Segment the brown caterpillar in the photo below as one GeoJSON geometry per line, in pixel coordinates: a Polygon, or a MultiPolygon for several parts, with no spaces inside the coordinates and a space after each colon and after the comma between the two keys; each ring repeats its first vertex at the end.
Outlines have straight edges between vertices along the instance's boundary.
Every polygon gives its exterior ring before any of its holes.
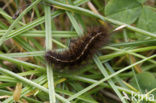
{"type": "Polygon", "coordinates": [[[95,28],[89,33],[83,36],[78,38],[75,42],[71,44],[73,45],[70,45],[69,49],[66,50],[62,52],[51,51],[47,51],[45,55],[45,59],[46,59],[48,63],[50,63],[62,66],[68,66],[78,64],[85,60],[89,57],[93,56],[94,52],[95,54],[97,50],[104,45],[107,44],[108,40],[109,40],[109,36],[108,32],[105,28],[101,27],[96,27],[98,28],[95,28]]]}

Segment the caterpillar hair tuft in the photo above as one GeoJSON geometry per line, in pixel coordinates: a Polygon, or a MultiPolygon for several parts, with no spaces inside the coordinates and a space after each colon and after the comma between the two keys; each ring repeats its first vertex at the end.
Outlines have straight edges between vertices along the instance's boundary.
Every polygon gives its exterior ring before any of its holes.
{"type": "Polygon", "coordinates": [[[76,64],[80,64],[83,61],[89,58],[90,57],[92,57],[94,53],[96,53],[97,50],[102,47],[102,46],[107,44],[109,40],[109,37],[108,30],[104,29],[106,28],[101,27],[97,27],[93,29],[88,33],[87,34],[80,37],[74,41],[75,42],[71,44],[73,45],[70,45],[69,49],[65,50],[61,52],[57,52],[52,50],[46,52],[45,57],[45,58],[48,63],[62,66],[71,66],[76,64]]]}

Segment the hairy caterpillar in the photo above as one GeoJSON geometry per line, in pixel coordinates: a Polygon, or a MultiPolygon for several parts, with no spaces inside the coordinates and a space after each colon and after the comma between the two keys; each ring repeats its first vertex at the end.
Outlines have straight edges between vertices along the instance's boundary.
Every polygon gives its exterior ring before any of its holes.
{"type": "Polygon", "coordinates": [[[52,50],[53,51],[47,51],[45,55],[45,59],[46,59],[48,63],[50,63],[63,66],[68,66],[78,64],[85,60],[89,57],[93,56],[94,52],[95,54],[97,50],[104,45],[107,44],[108,40],[109,40],[109,36],[108,32],[105,28],[101,27],[97,27],[92,30],[87,34],[81,37],[80,37],[74,41],[75,42],[71,44],[73,45],[70,45],[69,49],[66,50],[61,52],[57,52],[52,50]]]}

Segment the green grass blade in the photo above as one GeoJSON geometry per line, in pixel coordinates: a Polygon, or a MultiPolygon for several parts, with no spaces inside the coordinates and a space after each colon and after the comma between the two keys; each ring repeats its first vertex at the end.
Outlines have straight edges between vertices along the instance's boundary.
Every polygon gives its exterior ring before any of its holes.
{"type": "Polygon", "coordinates": [[[0,46],[1,46],[3,42],[6,38],[6,37],[16,25],[25,14],[29,11],[41,1],[42,0],[37,0],[34,2],[21,13],[17,18],[11,25],[8,30],[5,34],[6,35],[3,35],[0,39],[0,46]]]}
{"type": "MultiPolygon", "coordinates": [[[[47,51],[52,49],[51,42],[52,44],[52,39],[51,41],[52,37],[51,33],[52,35],[51,30],[51,19],[50,12],[51,14],[50,7],[51,6],[46,6],[45,4],[44,8],[45,6],[45,23],[46,37],[45,41],[46,47],[46,49],[47,51]]],[[[55,94],[54,82],[53,73],[53,69],[51,65],[46,64],[47,72],[48,85],[49,89],[49,95],[50,103],[56,103],[55,94]]]]}
{"type": "Polygon", "coordinates": [[[59,7],[60,7],[60,9],[66,10],[74,12],[80,13],[91,16],[97,18],[98,18],[104,21],[108,21],[114,24],[119,25],[125,25],[126,27],[127,28],[134,31],[148,36],[156,38],[156,34],[146,31],[142,29],[140,29],[136,27],[134,27],[132,26],[119,21],[108,18],[101,15],[96,14],[90,11],[89,10],[74,6],[61,3],[51,0],[46,0],[46,2],[50,3],[59,7]]]}
{"type": "MultiPolygon", "coordinates": [[[[100,69],[101,72],[105,78],[109,76],[108,72],[106,70],[96,55],[94,57],[94,61],[99,69],[100,69]]],[[[125,99],[122,99],[123,96],[119,91],[111,78],[110,80],[109,78],[108,82],[111,86],[120,99],[122,102],[123,103],[127,103],[125,99]]]]}
{"type": "Polygon", "coordinates": [[[156,56],[156,55],[152,55],[154,56],[151,56],[145,59],[141,60],[137,62],[122,69],[118,71],[113,74],[112,74],[105,78],[100,80],[99,81],[95,83],[80,91],[69,98],[68,99],[68,100],[72,100],[77,97],[88,91],[93,88],[107,80],[119,74],[120,73],[121,73],[127,70],[136,65],[148,60],[148,59],[155,58],[156,56]]]}

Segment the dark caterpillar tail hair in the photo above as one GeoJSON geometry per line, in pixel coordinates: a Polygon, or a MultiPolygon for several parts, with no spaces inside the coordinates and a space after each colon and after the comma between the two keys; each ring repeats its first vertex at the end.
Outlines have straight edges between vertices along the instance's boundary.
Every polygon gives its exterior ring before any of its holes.
{"type": "Polygon", "coordinates": [[[95,52],[96,54],[96,51],[104,45],[108,43],[109,37],[108,31],[105,28],[101,27],[97,27],[93,29],[89,32],[89,33],[81,37],[80,37],[74,41],[70,47],[66,50],[61,52],[51,51],[47,51],[45,55],[46,61],[51,64],[54,64],[62,66],[71,66],[76,64],[80,64],[81,62],[85,60],[89,57],[92,57],[95,52]]]}

